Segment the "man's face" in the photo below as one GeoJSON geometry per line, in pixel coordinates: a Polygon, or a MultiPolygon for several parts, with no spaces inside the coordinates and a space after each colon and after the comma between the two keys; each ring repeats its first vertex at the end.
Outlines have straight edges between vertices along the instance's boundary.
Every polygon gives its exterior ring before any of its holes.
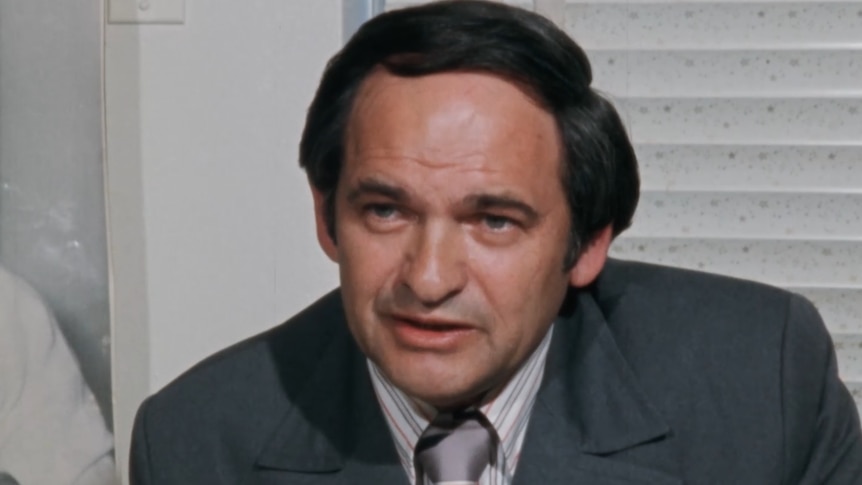
{"type": "Polygon", "coordinates": [[[322,194],[315,193],[319,237],[326,253],[340,265],[341,288],[348,325],[362,350],[403,391],[440,408],[467,404],[505,383],[540,342],[555,317],[570,283],[585,283],[575,277],[580,263],[567,273],[563,267],[569,235],[569,211],[560,178],[560,141],[554,118],[512,83],[494,76],[476,73],[444,73],[415,78],[397,77],[378,70],[362,85],[349,123],[344,165],[335,194],[336,243],[325,234],[322,194]]]}

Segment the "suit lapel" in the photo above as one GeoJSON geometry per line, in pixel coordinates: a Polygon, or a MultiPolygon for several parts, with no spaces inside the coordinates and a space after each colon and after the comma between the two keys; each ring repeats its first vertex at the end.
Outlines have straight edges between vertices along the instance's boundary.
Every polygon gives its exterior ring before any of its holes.
{"type": "Polygon", "coordinates": [[[248,484],[340,484],[355,483],[408,484],[407,476],[398,458],[392,438],[375,396],[364,357],[343,324],[344,329],[336,333],[331,344],[320,358],[318,366],[269,442],[257,460],[255,473],[248,484]]]}
{"type": "Polygon", "coordinates": [[[653,408],[617,346],[600,310],[592,296],[584,291],[576,295],[574,313],[556,325],[543,380],[533,412],[514,481],[514,485],[589,483],[595,485],[633,483],[678,484],[676,454],[668,437],[670,428],[653,408]]]}
{"type": "MultiPolygon", "coordinates": [[[[596,302],[589,293],[577,293],[573,313],[556,325],[543,380],[531,418],[513,485],[589,483],[593,485],[619,485],[627,483],[679,484],[676,455],[668,426],[651,405],[620,351],[596,302]]],[[[331,337],[331,343],[319,358],[318,364],[306,384],[291,401],[295,403],[286,413],[280,425],[262,451],[248,480],[247,485],[286,484],[330,484],[371,483],[408,485],[408,478],[398,458],[394,443],[374,393],[364,356],[342,323],[331,337]]]]}

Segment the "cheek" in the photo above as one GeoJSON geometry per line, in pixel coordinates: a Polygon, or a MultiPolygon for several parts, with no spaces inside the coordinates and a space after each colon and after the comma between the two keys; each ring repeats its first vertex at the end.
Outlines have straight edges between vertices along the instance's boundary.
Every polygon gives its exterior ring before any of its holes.
{"type": "Polygon", "coordinates": [[[539,238],[530,244],[514,248],[490,250],[480,247],[474,247],[471,252],[472,273],[497,321],[501,323],[501,330],[510,333],[522,334],[528,332],[533,324],[542,325],[538,320],[553,319],[559,308],[568,286],[568,278],[563,269],[565,244],[559,242],[558,238],[539,238]]]}
{"type": "Polygon", "coordinates": [[[470,247],[470,260],[473,272],[497,291],[502,292],[510,291],[519,294],[529,293],[545,286],[565,282],[564,262],[566,247],[563,237],[533,237],[520,244],[505,248],[489,248],[476,243],[470,247]]]}
{"type": "Polygon", "coordinates": [[[342,296],[348,325],[360,348],[367,354],[375,354],[380,339],[379,330],[374,310],[376,300],[385,287],[388,276],[386,267],[387,259],[381,256],[385,253],[370,241],[362,243],[357,240],[346,237],[339,241],[343,249],[340,254],[339,268],[342,296]]]}
{"type": "MultiPolygon", "coordinates": [[[[397,270],[402,252],[398,241],[394,238],[370,237],[346,226],[339,234],[339,269],[343,289],[348,289],[356,298],[371,299],[387,282],[397,270]]],[[[366,304],[370,302],[358,302],[353,303],[366,304]]]]}

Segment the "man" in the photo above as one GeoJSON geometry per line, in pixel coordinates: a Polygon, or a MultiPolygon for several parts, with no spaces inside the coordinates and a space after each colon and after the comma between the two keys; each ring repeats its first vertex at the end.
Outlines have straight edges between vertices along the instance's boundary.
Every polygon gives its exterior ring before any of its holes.
{"type": "Polygon", "coordinates": [[[468,1],[436,3],[384,14],[368,22],[329,64],[310,109],[299,154],[314,196],[318,238],[325,253],[340,266],[341,287],[284,324],[213,356],[142,404],[133,439],[131,477],[134,484],[325,484],[329,483],[650,484],[862,484],[862,440],[853,400],[838,379],[833,348],[815,309],[800,297],[758,284],[655,266],[606,260],[611,239],[629,226],[639,194],[635,156],[618,115],[590,86],[590,67],[582,50],[549,22],[529,12],[494,3],[468,1]]]}
{"type": "Polygon", "coordinates": [[[51,314],[35,291],[22,280],[0,267],[0,485],[32,484],[47,485],[107,485],[115,483],[112,436],[107,429],[93,395],[81,374],[77,362],[51,314]]]}

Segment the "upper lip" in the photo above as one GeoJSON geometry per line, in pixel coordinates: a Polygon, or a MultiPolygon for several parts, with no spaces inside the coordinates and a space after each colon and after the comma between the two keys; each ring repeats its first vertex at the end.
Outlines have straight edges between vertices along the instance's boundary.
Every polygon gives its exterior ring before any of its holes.
{"type": "Polygon", "coordinates": [[[398,313],[393,313],[389,316],[394,319],[427,326],[452,327],[475,327],[467,322],[424,315],[413,315],[398,313]]]}

